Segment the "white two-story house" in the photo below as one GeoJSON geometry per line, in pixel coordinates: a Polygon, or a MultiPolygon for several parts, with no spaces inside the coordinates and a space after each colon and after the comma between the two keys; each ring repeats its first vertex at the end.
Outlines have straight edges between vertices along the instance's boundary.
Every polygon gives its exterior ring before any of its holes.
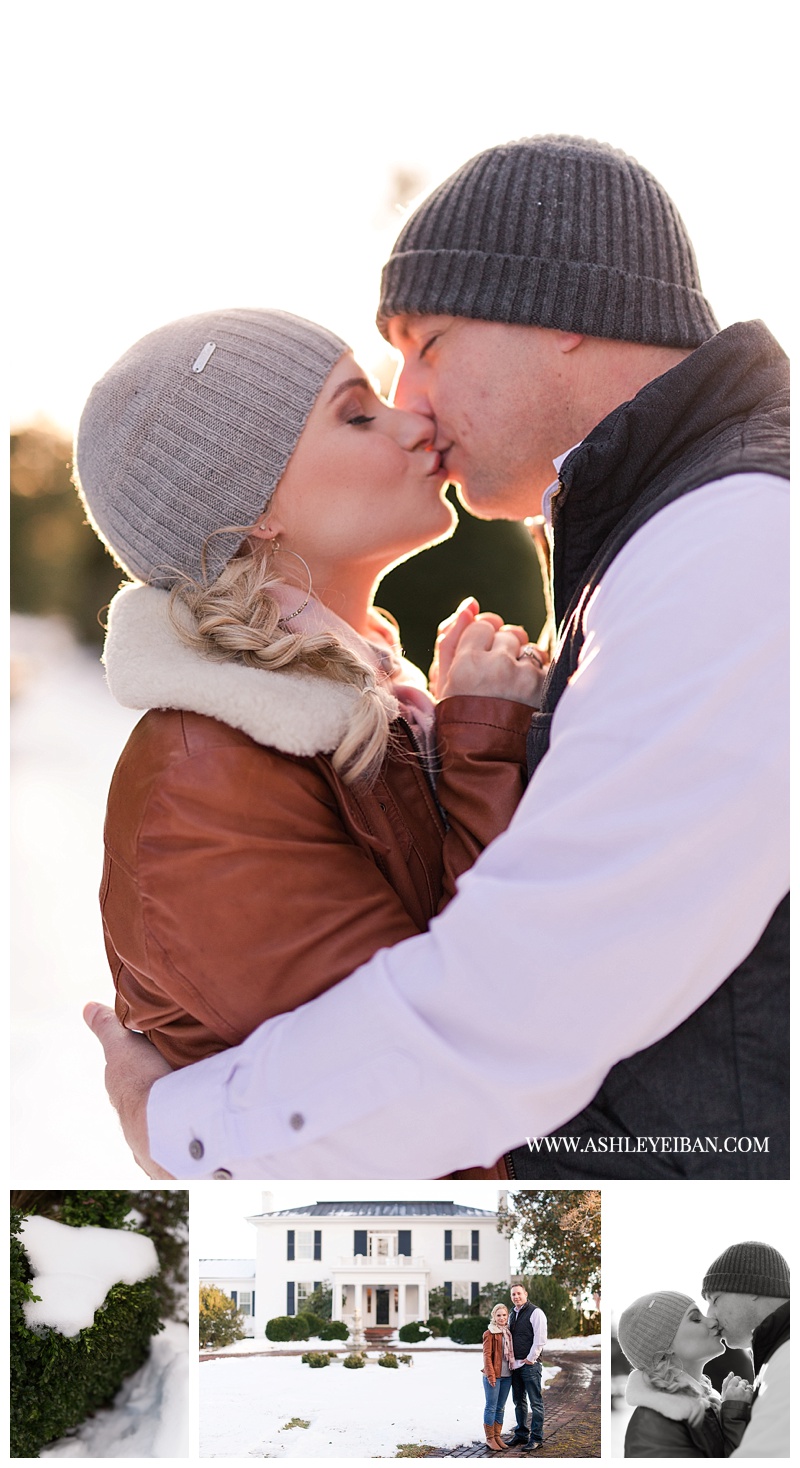
{"type": "Polygon", "coordinates": [[[484,1284],[510,1281],[510,1243],[498,1232],[496,1212],[441,1201],[324,1202],[273,1212],[270,1195],[265,1194],[263,1212],[247,1219],[257,1231],[256,1260],[251,1273],[248,1261],[200,1261],[200,1283],[213,1283],[236,1299],[245,1316],[249,1334],[261,1336],[270,1317],[300,1314],[305,1301],[318,1284],[331,1283],[332,1317],[350,1323],[358,1310],[363,1326],[400,1326],[412,1320],[428,1319],[430,1289],[438,1287],[467,1310],[484,1284]]]}

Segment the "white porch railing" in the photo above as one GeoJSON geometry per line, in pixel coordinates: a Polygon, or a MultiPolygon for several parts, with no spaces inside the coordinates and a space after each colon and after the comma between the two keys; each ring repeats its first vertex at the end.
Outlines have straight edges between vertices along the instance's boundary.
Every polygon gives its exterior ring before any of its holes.
{"type": "Polygon", "coordinates": [[[357,1255],[346,1257],[340,1257],[338,1261],[338,1267],[362,1271],[369,1271],[384,1270],[396,1272],[400,1269],[408,1269],[418,1271],[427,1271],[428,1266],[424,1256],[371,1256],[357,1255]]]}

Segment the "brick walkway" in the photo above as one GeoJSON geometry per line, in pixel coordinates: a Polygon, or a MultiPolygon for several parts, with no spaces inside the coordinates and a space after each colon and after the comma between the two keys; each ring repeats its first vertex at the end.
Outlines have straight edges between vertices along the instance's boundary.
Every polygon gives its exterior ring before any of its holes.
{"type": "MultiPolygon", "coordinates": [[[[443,1456],[461,1458],[492,1458],[498,1463],[520,1458],[534,1463],[548,1457],[565,1458],[600,1457],[600,1351],[565,1351],[545,1350],[545,1364],[562,1368],[544,1393],[545,1414],[543,1447],[532,1453],[524,1453],[517,1447],[504,1453],[490,1452],[484,1442],[475,1441],[470,1444],[456,1447],[449,1452],[438,1451],[430,1456],[443,1456]]],[[[513,1419],[512,1403],[509,1397],[506,1415],[513,1419]]],[[[514,1428],[504,1432],[504,1440],[509,1442],[514,1428]]]]}

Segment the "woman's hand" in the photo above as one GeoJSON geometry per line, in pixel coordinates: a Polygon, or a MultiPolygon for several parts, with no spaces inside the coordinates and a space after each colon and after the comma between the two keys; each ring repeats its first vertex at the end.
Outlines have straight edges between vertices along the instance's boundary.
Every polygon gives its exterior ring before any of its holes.
{"type": "MultiPolygon", "coordinates": [[[[498,616],[490,614],[474,614],[463,622],[453,645],[450,627],[440,641],[437,697],[442,698],[463,694],[510,699],[536,708],[540,706],[547,656],[542,650],[531,645],[524,627],[503,624],[498,616]]],[[[463,615],[463,604],[454,621],[454,628],[463,615]]]]}
{"type": "Polygon", "coordinates": [[[723,1401],[750,1401],[753,1393],[753,1387],[748,1381],[732,1372],[722,1382],[721,1395],[723,1401]]]}
{"type": "MultiPolygon", "coordinates": [[[[440,697],[438,689],[446,681],[458,643],[464,630],[472,623],[480,611],[479,605],[475,598],[468,598],[463,601],[452,615],[439,624],[433,659],[428,676],[429,691],[433,697],[440,697]]],[[[499,627],[501,620],[498,616],[497,621],[499,627]]]]}

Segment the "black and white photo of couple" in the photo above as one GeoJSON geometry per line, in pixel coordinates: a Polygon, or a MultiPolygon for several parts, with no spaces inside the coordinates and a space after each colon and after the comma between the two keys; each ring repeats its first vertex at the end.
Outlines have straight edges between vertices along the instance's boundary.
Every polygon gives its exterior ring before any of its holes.
{"type": "MultiPolygon", "coordinates": [[[[646,1206],[610,1204],[606,1234],[607,1266],[614,1285],[616,1327],[612,1353],[613,1453],[627,1457],[726,1457],[768,1459],[788,1457],[791,1390],[789,1354],[790,1314],[790,1272],[788,1259],[775,1244],[762,1239],[735,1238],[703,1264],[699,1251],[709,1237],[735,1233],[736,1209],[723,1221],[724,1208],[715,1207],[705,1186],[703,1223],[694,1239],[687,1225],[692,1213],[692,1200],[667,1200],[665,1223],[648,1225],[646,1206]],[[623,1279],[647,1277],[656,1285],[628,1300],[623,1279]],[[675,1237],[676,1244],[661,1266],[653,1262],[663,1241],[675,1237]],[[692,1284],[698,1280],[697,1293],[685,1293],[675,1286],[692,1284]],[[676,1238],[683,1218],[688,1236],[676,1238]],[[625,1240],[634,1262],[625,1259],[625,1240]],[[636,1238],[637,1225],[648,1237],[636,1238]],[[624,1443],[620,1432],[624,1413],[624,1443]]],[[[749,1199],[747,1223],[760,1211],[764,1233],[782,1238],[788,1233],[788,1214],[771,1212],[768,1188],[761,1211],[756,1199],[749,1199]]]]}

